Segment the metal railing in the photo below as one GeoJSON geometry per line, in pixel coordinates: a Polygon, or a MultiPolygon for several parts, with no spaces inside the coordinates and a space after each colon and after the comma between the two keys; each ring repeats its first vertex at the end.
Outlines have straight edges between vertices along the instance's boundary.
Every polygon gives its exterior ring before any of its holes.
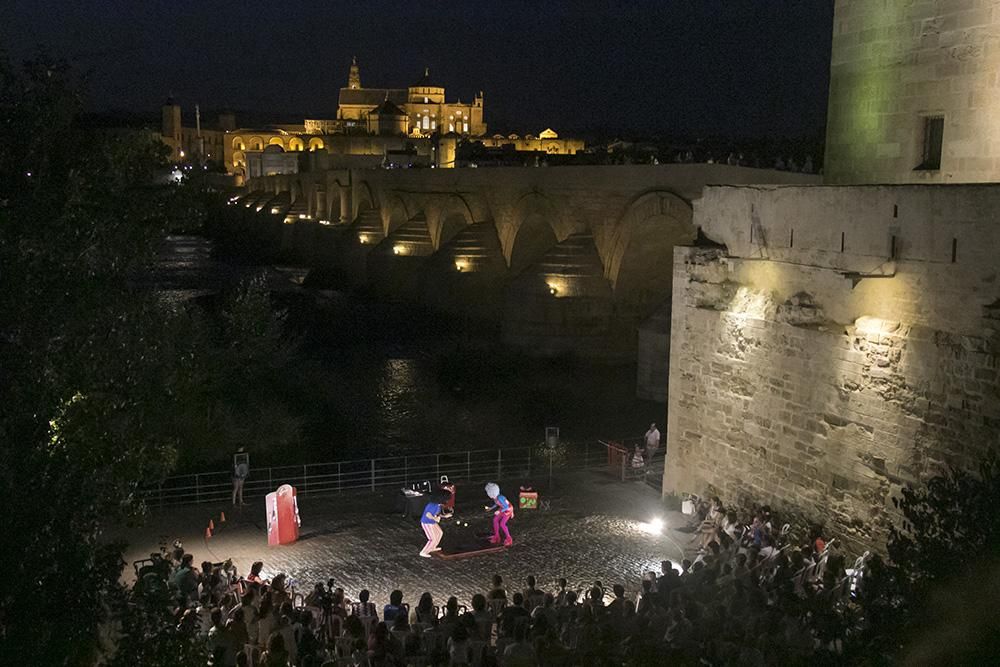
{"type": "MultiPolygon", "coordinates": [[[[411,482],[425,480],[437,481],[444,474],[453,482],[488,481],[506,476],[530,479],[533,471],[540,481],[548,477],[548,461],[540,447],[473,450],[424,454],[261,468],[252,468],[244,484],[243,499],[261,498],[283,484],[296,486],[298,495],[315,495],[354,491],[374,491],[384,488],[401,488],[411,482]]],[[[141,498],[151,506],[170,506],[184,504],[230,502],[233,487],[232,476],[229,470],[167,477],[161,484],[140,491],[141,498]]],[[[556,471],[575,470],[606,466],[609,458],[606,442],[599,441],[594,443],[573,444],[565,443],[564,456],[556,471]]]]}
{"type": "Polygon", "coordinates": [[[631,460],[635,446],[643,444],[644,438],[626,438],[618,440],[599,441],[605,448],[607,456],[606,465],[610,474],[623,482],[641,480],[657,491],[661,490],[665,461],[665,449],[663,456],[646,462],[642,468],[632,468],[631,460]]]}

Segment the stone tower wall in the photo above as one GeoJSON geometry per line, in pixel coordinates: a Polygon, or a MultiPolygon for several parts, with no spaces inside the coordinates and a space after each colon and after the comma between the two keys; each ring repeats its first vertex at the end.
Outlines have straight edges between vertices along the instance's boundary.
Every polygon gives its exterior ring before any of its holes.
{"type": "Polygon", "coordinates": [[[1000,44],[1000,6],[989,0],[837,0],[835,11],[825,169],[827,183],[938,183],[993,182],[1000,180],[1000,44]],[[941,168],[934,170],[915,170],[922,161],[926,117],[944,117],[941,168]]]}
{"type": "Polygon", "coordinates": [[[675,249],[665,492],[717,493],[727,502],[764,502],[805,519],[824,522],[830,532],[855,550],[882,545],[894,509],[891,499],[903,484],[938,473],[948,464],[974,469],[981,454],[1000,442],[1000,285],[994,248],[1000,239],[995,213],[1000,205],[1000,186],[817,187],[709,187],[695,206],[695,225],[724,247],[675,249]]]}

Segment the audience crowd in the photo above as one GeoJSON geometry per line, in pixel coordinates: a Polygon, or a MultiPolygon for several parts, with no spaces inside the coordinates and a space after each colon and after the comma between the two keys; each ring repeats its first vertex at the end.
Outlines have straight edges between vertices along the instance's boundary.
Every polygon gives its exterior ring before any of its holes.
{"type": "MultiPolygon", "coordinates": [[[[601,665],[773,665],[838,663],[846,636],[858,627],[858,602],[867,594],[861,574],[866,556],[847,567],[833,540],[826,542],[816,528],[802,545],[789,543],[789,526],[779,526],[767,507],[756,507],[743,518],[714,499],[695,504],[690,527],[692,557],[678,564],[663,560],[660,572],[649,572],[638,582],[603,583],[597,580],[577,589],[562,578],[549,589],[529,575],[517,591],[498,575],[479,593],[462,603],[453,596],[441,601],[424,591],[414,602],[398,589],[377,604],[365,589],[349,597],[335,580],[317,584],[307,595],[293,590],[284,575],[263,579],[263,563],[257,561],[245,577],[239,577],[231,563],[202,563],[199,570],[180,545],[161,559],[149,560],[138,573],[137,589],[169,586],[177,626],[207,642],[212,665],[265,667],[479,665],[503,667],[601,665]]],[[[879,566],[873,557],[867,567],[879,566]]]]}

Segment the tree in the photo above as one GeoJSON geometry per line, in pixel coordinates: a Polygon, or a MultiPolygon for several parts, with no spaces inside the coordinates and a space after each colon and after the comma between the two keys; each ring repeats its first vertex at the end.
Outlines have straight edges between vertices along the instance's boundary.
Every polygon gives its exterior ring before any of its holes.
{"type": "MultiPolygon", "coordinates": [[[[1000,566],[1000,515],[1000,457],[991,453],[980,464],[978,474],[953,468],[928,480],[924,485],[908,485],[893,502],[901,513],[901,522],[891,528],[887,545],[888,563],[876,557],[868,564],[859,601],[863,631],[854,637],[854,649],[871,665],[907,656],[907,663],[934,664],[914,657],[915,646],[925,655],[929,653],[927,638],[935,636],[948,647],[948,664],[982,664],[982,657],[996,651],[997,626],[986,632],[980,621],[958,620],[955,608],[970,610],[982,605],[991,610],[1000,597],[995,586],[983,588],[982,583],[994,581],[1000,566]]],[[[987,622],[996,616],[989,611],[982,619],[987,622]]]]}

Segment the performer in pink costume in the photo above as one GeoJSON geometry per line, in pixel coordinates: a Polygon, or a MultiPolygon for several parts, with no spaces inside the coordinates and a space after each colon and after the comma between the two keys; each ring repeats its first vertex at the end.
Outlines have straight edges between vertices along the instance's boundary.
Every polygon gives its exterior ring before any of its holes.
{"type": "Polygon", "coordinates": [[[511,546],[513,542],[507,526],[508,521],[514,516],[513,506],[500,492],[499,486],[495,483],[490,482],[485,487],[486,494],[493,500],[493,505],[486,506],[487,510],[494,509],[494,532],[490,542],[494,544],[500,544],[500,533],[502,530],[504,537],[503,542],[504,546],[511,546]]]}

